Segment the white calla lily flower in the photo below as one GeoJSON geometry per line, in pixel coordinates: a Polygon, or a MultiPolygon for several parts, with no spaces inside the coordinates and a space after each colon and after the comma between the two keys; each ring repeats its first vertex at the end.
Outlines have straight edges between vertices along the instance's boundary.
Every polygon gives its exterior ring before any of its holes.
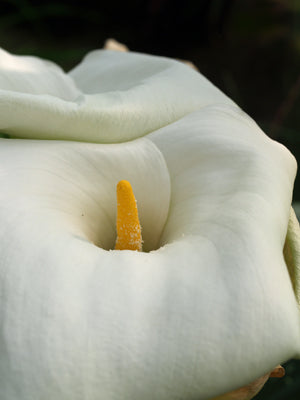
{"type": "Polygon", "coordinates": [[[286,148],[268,138],[250,118],[200,74],[177,61],[132,53],[99,50],[91,53],[68,75],[53,64],[36,58],[12,56],[2,50],[0,57],[0,130],[12,138],[0,140],[0,328],[0,378],[1,400],[131,400],[210,399],[248,384],[271,371],[276,365],[300,354],[299,227],[290,209],[296,166],[295,159],[286,148]],[[113,250],[116,237],[116,184],[123,179],[130,181],[136,196],[143,237],[143,252],[113,250]]]}

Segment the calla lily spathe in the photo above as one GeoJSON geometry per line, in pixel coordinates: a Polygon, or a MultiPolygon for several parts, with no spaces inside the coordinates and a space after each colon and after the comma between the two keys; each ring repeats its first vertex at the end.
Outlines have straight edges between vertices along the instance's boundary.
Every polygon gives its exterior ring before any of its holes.
{"type": "Polygon", "coordinates": [[[66,75],[56,65],[31,57],[16,57],[2,50],[0,56],[0,128],[10,139],[0,139],[0,377],[1,400],[133,400],[208,399],[244,385],[265,374],[278,364],[300,354],[299,285],[298,227],[290,210],[296,163],[292,155],[281,145],[269,139],[251,119],[199,73],[174,60],[138,54],[99,50],[88,55],[78,67],[66,75]],[[121,178],[131,181],[137,200],[146,252],[114,251],[116,210],[115,187],[121,178]]]}

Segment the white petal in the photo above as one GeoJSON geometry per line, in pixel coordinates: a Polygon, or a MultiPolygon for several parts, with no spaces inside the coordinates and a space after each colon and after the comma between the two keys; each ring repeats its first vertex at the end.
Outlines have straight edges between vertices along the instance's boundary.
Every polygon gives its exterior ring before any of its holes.
{"type": "Polygon", "coordinates": [[[199,361],[207,372],[201,372],[202,392],[208,396],[213,396],[211,384],[220,394],[244,385],[273,369],[275,365],[299,354],[300,346],[300,330],[299,311],[293,290],[287,267],[283,257],[283,248],[287,231],[296,165],[294,158],[284,147],[266,137],[253,121],[244,114],[228,107],[209,107],[186,117],[180,121],[148,136],[160,149],[165,157],[170,173],[172,193],[169,215],[161,244],[173,242],[172,246],[167,246],[173,267],[173,276],[178,274],[178,283],[181,279],[185,291],[194,293],[194,302],[191,308],[191,316],[198,320],[198,327],[194,327],[194,334],[198,339],[199,361]],[[184,269],[183,274],[180,279],[180,268],[184,269]]]}
{"type": "Polygon", "coordinates": [[[144,90],[144,97],[153,96],[156,89],[164,96],[164,100],[168,99],[168,105],[163,103],[163,99],[156,95],[156,97],[160,104],[165,109],[174,103],[183,109],[189,103],[203,101],[201,106],[213,103],[225,103],[234,104],[231,100],[202,75],[188,67],[184,64],[173,59],[131,52],[123,52],[107,50],[95,50],[87,55],[80,64],[69,73],[83,93],[92,94],[115,91],[124,91],[131,95],[131,90],[144,90]],[[174,97],[175,92],[183,96],[179,99],[174,97]]]}
{"type": "MultiPolygon", "coordinates": [[[[165,58],[129,53],[100,50],[93,52],[76,68],[70,74],[83,93],[73,97],[64,98],[58,95],[46,96],[38,93],[39,88],[32,88],[32,94],[24,92],[22,81],[18,90],[18,81],[11,90],[0,90],[0,130],[14,137],[26,138],[61,139],[106,143],[123,142],[137,138],[177,120],[187,114],[209,104],[234,104],[231,100],[199,73],[179,62],[165,58]]],[[[52,64],[49,68],[49,75],[52,71],[52,64]]],[[[36,79],[34,73],[31,79],[36,79]]]]}
{"type": "Polygon", "coordinates": [[[0,49],[0,87],[1,91],[16,92],[33,95],[50,95],[62,99],[72,101],[80,95],[80,92],[70,77],[63,72],[63,70],[53,63],[49,61],[43,60],[36,57],[24,56],[16,56],[9,53],[2,49],[0,49]]]}

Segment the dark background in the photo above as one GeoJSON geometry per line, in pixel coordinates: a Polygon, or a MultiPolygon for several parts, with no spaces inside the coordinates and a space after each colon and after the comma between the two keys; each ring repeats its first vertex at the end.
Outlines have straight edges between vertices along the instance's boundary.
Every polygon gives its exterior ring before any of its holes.
{"type": "MultiPolygon", "coordinates": [[[[200,71],[234,100],[249,114],[253,117],[269,136],[286,145],[300,161],[300,0],[197,0],[193,1],[167,0],[129,1],[114,0],[98,1],[96,7],[94,1],[0,0],[0,46],[13,53],[35,55],[53,60],[67,70],[75,66],[88,51],[102,47],[106,38],[112,37],[126,44],[132,50],[190,60],[198,67],[200,71]]],[[[288,400],[298,400],[300,396],[300,362],[292,361],[287,366],[287,376],[281,380],[271,379],[257,399],[288,400]]],[[[300,202],[300,185],[298,176],[295,187],[294,200],[300,202]]]]}

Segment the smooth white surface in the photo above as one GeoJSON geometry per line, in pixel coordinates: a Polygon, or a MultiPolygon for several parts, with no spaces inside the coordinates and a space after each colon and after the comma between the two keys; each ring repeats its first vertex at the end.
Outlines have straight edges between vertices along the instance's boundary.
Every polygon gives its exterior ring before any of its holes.
{"type": "Polygon", "coordinates": [[[0,66],[0,83],[10,78],[14,81],[12,88],[6,84],[0,91],[0,130],[17,137],[44,139],[58,139],[105,143],[123,142],[137,138],[177,120],[190,112],[209,104],[233,104],[232,101],[200,74],[180,62],[162,57],[156,57],[140,54],[99,50],[91,53],[68,75],[56,70],[51,63],[47,69],[47,63],[33,58],[22,58],[10,55],[8,59],[4,58],[0,66]],[[42,78],[43,84],[39,89],[39,82],[42,78]],[[32,86],[38,89],[32,90],[32,86]]]}
{"type": "Polygon", "coordinates": [[[26,94],[32,98],[39,96],[42,100],[46,96],[52,96],[55,98],[71,102],[79,96],[80,92],[70,77],[67,76],[62,69],[55,64],[49,61],[40,59],[36,57],[24,56],[15,56],[0,48],[0,84],[1,96],[3,100],[7,96],[11,95],[17,97],[21,94],[26,94]]]}

